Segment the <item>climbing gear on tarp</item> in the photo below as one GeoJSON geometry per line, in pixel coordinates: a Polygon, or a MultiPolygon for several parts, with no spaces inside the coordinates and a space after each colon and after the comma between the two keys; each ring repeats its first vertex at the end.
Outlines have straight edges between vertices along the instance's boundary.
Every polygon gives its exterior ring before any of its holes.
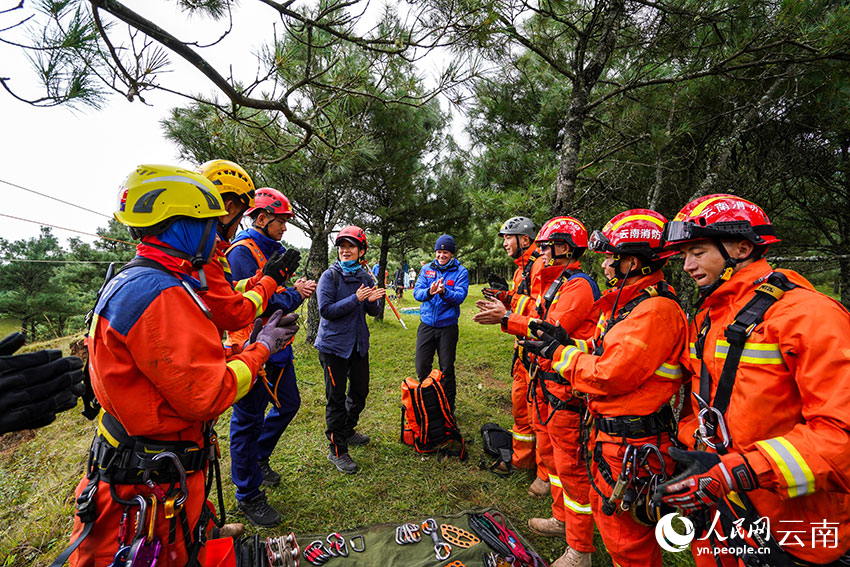
{"type": "Polygon", "coordinates": [[[465,564],[458,560],[456,560],[447,564],[445,567],[466,567],[465,564]]]}
{"type": "Polygon", "coordinates": [[[461,548],[468,548],[480,543],[481,540],[473,534],[453,525],[447,524],[440,524],[440,531],[443,539],[453,546],[461,548]]]}
{"type": "Polygon", "coordinates": [[[473,513],[469,515],[469,523],[474,532],[500,555],[514,558],[512,565],[516,567],[548,567],[547,563],[533,551],[527,550],[516,533],[506,527],[507,523],[501,513],[497,512],[493,513],[486,512],[481,514],[473,513]],[[501,517],[501,522],[497,521],[496,516],[501,517]]]}
{"type": "Polygon", "coordinates": [[[410,544],[420,542],[421,538],[419,525],[411,523],[406,523],[396,527],[396,532],[395,541],[400,545],[410,544]]]}
{"type": "Polygon", "coordinates": [[[410,445],[419,453],[439,452],[441,459],[451,456],[458,456],[463,462],[467,457],[464,440],[458,428],[441,382],[442,373],[438,369],[434,369],[425,380],[421,382],[409,377],[402,382],[402,397],[400,442],[410,445]]]}
{"type": "Polygon", "coordinates": [[[430,536],[434,544],[435,557],[439,561],[444,561],[451,555],[452,549],[451,545],[440,540],[437,531],[437,526],[436,522],[433,518],[429,518],[422,523],[421,528],[423,533],[430,536]]]}
{"type": "Polygon", "coordinates": [[[312,542],[304,549],[303,554],[304,558],[312,564],[318,566],[322,565],[330,559],[334,557],[324,546],[324,542],[321,540],[316,540],[312,542]]]}
{"type": "Polygon", "coordinates": [[[338,556],[347,557],[349,554],[348,547],[344,537],[337,532],[329,534],[326,538],[328,552],[335,557],[338,556]]]}
{"type": "Polygon", "coordinates": [[[510,565],[506,559],[500,555],[496,553],[492,552],[485,552],[482,556],[482,562],[485,567],[510,567],[510,565]]]}
{"type": "Polygon", "coordinates": [[[489,470],[497,474],[506,475],[513,472],[512,466],[513,440],[510,432],[494,423],[486,423],[481,427],[481,431],[483,448],[486,454],[481,460],[479,464],[480,468],[489,470]],[[494,457],[495,461],[490,462],[486,455],[494,457]],[[506,465],[504,471],[499,467],[503,463],[506,465]]]}
{"type": "Polygon", "coordinates": [[[299,567],[300,551],[296,538],[293,532],[286,536],[282,536],[278,538],[268,538],[266,541],[266,547],[267,555],[270,567],[299,567]]]}
{"type": "Polygon", "coordinates": [[[363,535],[354,535],[349,540],[349,545],[352,551],[359,553],[364,552],[366,548],[365,539],[363,535]],[[359,541],[359,545],[355,544],[359,541]]]}

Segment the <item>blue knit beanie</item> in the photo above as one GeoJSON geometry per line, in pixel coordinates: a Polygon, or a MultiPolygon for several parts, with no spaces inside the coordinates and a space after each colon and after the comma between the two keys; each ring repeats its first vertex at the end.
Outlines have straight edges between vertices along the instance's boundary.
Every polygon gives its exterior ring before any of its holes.
{"type": "Polygon", "coordinates": [[[444,234],[439,237],[436,242],[434,250],[446,250],[454,254],[456,251],[456,245],[454,240],[449,234],[444,234]]]}

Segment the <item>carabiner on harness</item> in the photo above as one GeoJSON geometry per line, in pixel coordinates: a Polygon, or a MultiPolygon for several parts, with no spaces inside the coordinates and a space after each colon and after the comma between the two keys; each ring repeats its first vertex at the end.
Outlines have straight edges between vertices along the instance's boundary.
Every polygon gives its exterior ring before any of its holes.
{"type": "Polygon", "coordinates": [[[716,408],[710,405],[702,398],[698,394],[693,393],[701,409],[697,414],[698,428],[694,433],[694,437],[698,443],[716,450],[720,446],[727,448],[731,445],[731,437],[728,430],[723,413],[716,408]]]}

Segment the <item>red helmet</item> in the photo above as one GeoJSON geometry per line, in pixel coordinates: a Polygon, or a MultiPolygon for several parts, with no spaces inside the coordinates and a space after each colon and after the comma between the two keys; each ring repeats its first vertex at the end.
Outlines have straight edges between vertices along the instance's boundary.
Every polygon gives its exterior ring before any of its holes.
{"type": "Polygon", "coordinates": [[[367,250],[368,245],[365,233],[360,227],[352,225],[344,227],[340,230],[335,240],[334,245],[337,246],[344,240],[348,241],[356,245],[363,250],[367,250]]]}
{"type": "Polygon", "coordinates": [[[256,193],[254,206],[248,209],[245,214],[250,215],[257,211],[262,211],[274,215],[281,215],[291,219],[294,215],[290,201],[279,191],[273,188],[267,187],[257,189],[256,193]]]}
{"type": "Polygon", "coordinates": [[[578,220],[572,217],[566,216],[552,218],[542,226],[535,239],[536,243],[555,242],[561,242],[566,243],[574,249],[586,249],[588,245],[588,235],[585,226],[578,220]]]}
{"type": "Polygon", "coordinates": [[[758,206],[742,198],[728,194],[715,194],[698,198],[685,206],[666,227],[666,246],[670,247],[694,240],[705,239],[739,238],[748,240],[754,244],[766,246],[781,241],[775,235],[773,227],[764,211],[758,206]]]}
{"type": "Polygon", "coordinates": [[[662,246],[663,229],[667,219],[663,215],[648,209],[632,209],[623,212],[612,218],[601,230],[594,231],[590,239],[589,248],[595,252],[619,255],[633,255],[642,256],[650,261],[659,260],[672,255],[676,252],[664,252],[662,246]]]}

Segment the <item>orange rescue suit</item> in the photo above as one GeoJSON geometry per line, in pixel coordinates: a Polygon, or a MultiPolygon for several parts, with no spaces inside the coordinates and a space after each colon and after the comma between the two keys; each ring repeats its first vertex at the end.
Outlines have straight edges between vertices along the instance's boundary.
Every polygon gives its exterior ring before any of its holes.
{"type": "MultiPolygon", "coordinates": [[[[778,541],[787,538],[782,548],[800,559],[816,563],[830,563],[850,550],[850,388],[847,381],[850,374],[850,316],[839,303],[813,289],[805,278],[793,271],[777,269],[796,285],[766,310],[764,321],[755,327],[747,339],[725,417],[731,440],[729,452],[742,452],[756,474],[760,489],[746,493],[760,517],[769,517],[772,536],[778,541]],[[816,525],[835,530],[835,546],[811,543],[816,525]]],[[[710,394],[713,401],[728,348],[723,332],[773,270],[764,258],[743,267],[708,297],[692,322],[689,363],[693,374],[692,391],[700,392],[700,360],[696,359],[695,339],[707,316],[711,321],[704,341],[703,358],[711,377],[710,394]]],[[[679,439],[692,448],[698,420],[691,414],[680,422],[679,439]]],[[[691,400],[694,415],[700,411],[695,400],[691,400]]],[[[714,565],[711,555],[697,557],[698,564],[706,557],[714,565]]]]}
{"type": "MultiPolygon", "coordinates": [[[[105,411],[117,418],[129,434],[164,441],[190,441],[204,446],[203,432],[207,423],[216,418],[251,388],[254,376],[268,357],[268,349],[262,344],[251,344],[238,355],[226,357],[217,327],[204,313],[176,276],[152,268],[136,267],[119,273],[109,283],[95,310],[88,341],[92,386],[105,411]]],[[[124,507],[111,499],[109,484],[100,481],[94,498],[97,508],[95,527],[69,559],[72,566],[107,566],[118,549],[117,532],[124,507]]],[[[169,521],[165,519],[163,507],[159,505],[154,529],[163,544],[159,565],[186,565],[187,554],[181,529],[177,529],[175,542],[169,543],[169,521]]],[[[188,475],[188,498],[184,506],[191,526],[195,526],[205,503],[204,471],[188,475]]],[[[151,489],[142,485],[114,485],[117,496],[131,500],[135,494],[151,495],[151,489]]],[[[83,526],[75,515],[72,541],[81,533],[83,526]]],[[[89,482],[84,478],[76,489],[78,496],[89,482]]]]}
{"type": "MultiPolygon", "coordinates": [[[[554,368],[571,383],[574,390],[586,394],[589,411],[595,418],[625,416],[648,416],[669,403],[679,390],[682,382],[682,369],[679,362],[688,340],[688,323],[680,306],[673,299],[657,296],[639,302],[626,317],[615,324],[602,340],[601,335],[611,318],[619,315],[623,307],[644,290],[660,283],[664,275],[658,270],[621,289],[609,289],[597,303],[602,312],[593,343],[603,340],[604,352],[599,356],[582,352],[591,346],[580,344],[559,348],[554,357],[554,368]]],[[[654,528],[642,524],[618,509],[612,517],[601,512],[602,499],[594,490],[590,495],[596,525],[615,564],[623,566],[662,566],[661,552],[655,538],[654,528]]],[[[589,451],[595,451],[608,464],[613,480],[620,475],[626,447],[621,436],[612,436],[597,430],[589,451]]],[[[627,438],[627,443],[639,448],[648,443],[656,445],[662,453],[666,474],[672,475],[673,463],[667,452],[671,444],[668,432],[647,437],[627,438]]],[[[606,496],[610,496],[612,489],[594,460],[592,467],[594,483],[606,496]]],[[[661,473],[661,464],[656,455],[647,462],[653,473],[661,473]]]]}

